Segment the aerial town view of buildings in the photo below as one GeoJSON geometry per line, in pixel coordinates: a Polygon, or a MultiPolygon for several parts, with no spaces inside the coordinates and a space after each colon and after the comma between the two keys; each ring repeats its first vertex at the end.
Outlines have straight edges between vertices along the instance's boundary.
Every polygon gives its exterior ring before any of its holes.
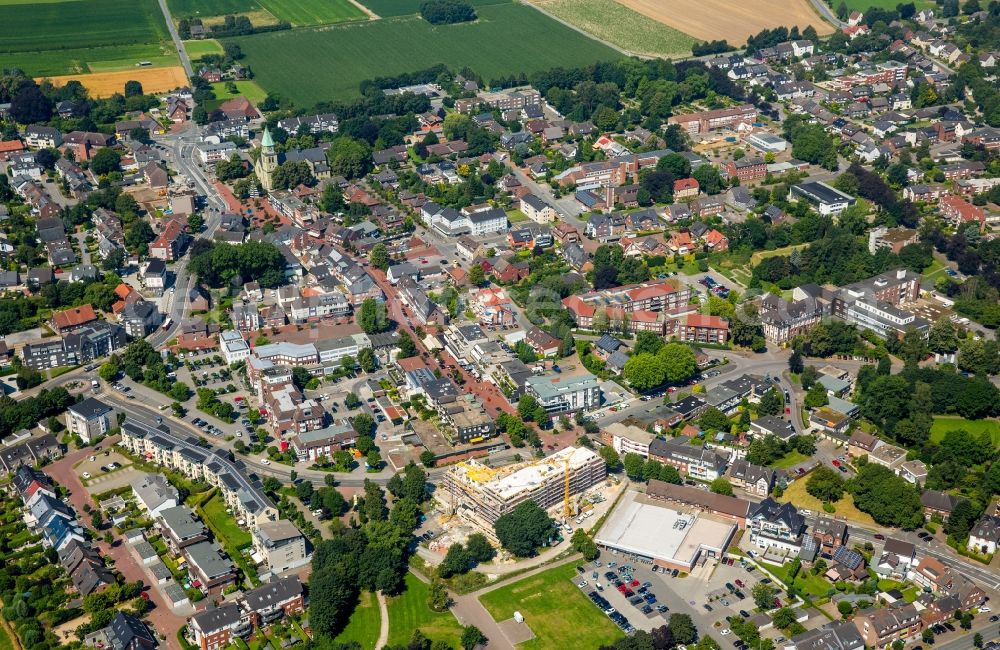
{"type": "Polygon", "coordinates": [[[628,648],[708,650],[1000,649],[1000,465],[1000,13],[996,2],[961,0],[866,7],[862,0],[807,0],[816,25],[749,22],[740,42],[687,33],[644,3],[482,3],[430,0],[411,10],[378,0],[227,5],[212,2],[121,5],[104,21],[94,0],[58,5],[0,5],[0,350],[0,620],[0,649],[174,650],[628,648]],[[522,50],[492,55],[497,25],[523,36],[522,50]],[[470,52],[469,65],[456,65],[442,44],[470,52]],[[682,36],[684,45],[666,61],[662,49],[682,36]],[[277,76],[279,58],[303,69],[277,76]]]}

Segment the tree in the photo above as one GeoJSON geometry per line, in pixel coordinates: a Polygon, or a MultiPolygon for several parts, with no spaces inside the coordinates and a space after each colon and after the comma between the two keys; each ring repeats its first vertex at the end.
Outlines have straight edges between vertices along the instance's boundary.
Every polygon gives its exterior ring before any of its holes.
{"type": "Polygon", "coordinates": [[[758,583],[752,587],[751,592],[755,605],[762,610],[768,610],[773,608],[773,602],[775,597],[776,591],[770,584],[758,583]]]}
{"type": "Polygon", "coordinates": [[[471,558],[461,543],[454,543],[449,548],[444,558],[438,567],[438,574],[443,578],[447,579],[454,575],[467,573],[471,565],[471,558]]]}
{"type": "Polygon", "coordinates": [[[486,277],[483,268],[478,264],[473,264],[470,268],[468,274],[469,283],[473,286],[480,287],[486,284],[486,277]]]}
{"type": "Polygon", "coordinates": [[[583,528],[577,528],[574,532],[571,538],[571,542],[573,549],[582,554],[584,560],[591,561],[598,556],[598,550],[595,543],[583,528]]]}
{"type": "Polygon", "coordinates": [[[697,370],[697,361],[694,353],[690,346],[682,343],[668,343],[661,348],[657,355],[663,366],[666,380],[673,383],[683,382],[693,377],[697,370]]]}
{"type": "Polygon", "coordinates": [[[850,602],[845,600],[841,600],[843,601],[838,602],[837,607],[838,611],[845,620],[852,612],[854,608],[850,602]]]}
{"type": "Polygon", "coordinates": [[[711,482],[710,487],[711,492],[727,496],[733,496],[733,488],[731,483],[723,477],[719,477],[711,482]]]}
{"type": "Polygon", "coordinates": [[[479,563],[489,562],[495,555],[495,551],[483,533],[473,533],[466,539],[466,551],[472,559],[479,563]]]}
{"type": "Polygon", "coordinates": [[[697,637],[697,630],[690,616],[686,614],[675,613],[670,615],[669,624],[669,629],[675,642],[682,645],[686,645],[694,642],[697,637]]]}
{"type": "Polygon", "coordinates": [[[605,461],[608,471],[616,471],[621,465],[621,460],[618,454],[612,446],[604,446],[600,449],[599,454],[605,461]]]}
{"type": "Polygon", "coordinates": [[[857,475],[848,482],[847,486],[854,498],[855,504],[858,509],[871,515],[875,522],[884,526],[894,526],[913,529],[923,523],[922,507],[919,494],[914,486],[885,467],[874,463],[868,463],[861,466],[857,475]]]}
{"type": "Polygon", "coordinates": [[[809,479],[807,480],[806,489],[809,494],[825,502],[835,502],[840,500],[846,488],[844,482],[839,473],[825,466],[820,466],[810,473],[809,479]]]}
{"type": "Polygon", "coordinates": [[[533,554],[537,548],[547,541],[552,531],[552,521],[545,512],[533,501],[529,500],[521,503],[510,512],[502,516],[495,522],[494,527],[498,539],[503,547],[517,557],[527,557],[533,554]]]}
{"type": "Polygon", "coordinates": [[[645,354],[649,354],[653,355],[657,354],[664,344],[663,338],[657,334],[653,332],[643,330],[638,332],[636,336],[636,342],[632,352],[634,355],[645,354]]]}
{"type": "Polygon", "coordinates": [[[795,349],[789,359],[789,371],[796,374],[801,374],[804,369],[804,365],[802,355],[795,349]]]}
{"type": "Polygon", "coordinates": [[[728,431],[730,427],[729,419],[722,411],[715,407],[710,407],[703,413],[699,419],[699,425],[704,429],[710,431],[728,431]]]}
{"type": "Polygon", "coordinates": [[[486,636],[475,626],[471,625],[463,628],[463,632],[461,638],[461,643],[463,650],[471,650],[478,645],[486,643],[487,639],[486,636]]]}
{"type": "Polygon", "coordinates": [[[389,260],[388,251],[385,245],[381,243],[379,243],[374,246],[370,252],[369,257],[370,264],[376,268],[384,271],[388,269],[389,265],[389,260]]]}
{"type": "Polygon", "coordinates": [[[120,162],[121,156],[115,149],[108,147],[99,148],[90,161],[90,168],[93,173],[97,175],[104,175],[113,172],[120,171],[120,162]]]}
{"type": "Polygon", "coordinates": [[[783,396],[777,388],[770,388],[761,398],[757,408],[758,415],[768,415],[777,416],[783,413],[784,405],[784,400],[783,396]]]}
{"type": "Polygon", "coordinates": [[[443,582],[436,577],[432,577],[429,588],[427,605],[432,611],[441,612],[445,611],[448,607],[450,600],[447,589],[443,582]]]}
{"type": "Polygon", "coordinates": [[[358,353],[357,362],[363,371],[369,373],[374,372],[377,368],[377,363],[375,355],[371,348],[362,348],[358,353]]]}
{"type": "MultiPolygon", "coordinates": [[[[375,422],[371,415],[367,413],[361,413],[353,417],[351,421],[354,429],[358,434],[360,436],[370,437],[371,433],[375,427],[375,422]]],[[[364,451],[361,453],[368,453],[364,451]]]]}
{"type": "Polygon", "coordinates": [[[381,303],[371,298],[367,298],[362,303],[358,313],[357,320],[358,324],[366,334],[373,334],[386,331],[389,327],[389,321],[384,304],[381,303]]]}
{"type": "Polygon", "coordinates": [[[949,318],[945,317],[940,317],[933,325],[928,333],[928,348],[933,352],[941,354],[951,353],[958,350],[958,342],[955,327],[949,318]]]}
{"type": "Polygon", "coordinates": [[[815,409],[827,405],[829,402],[828,395],[825,387],[820,383],[816,381],[807,392],[804,401],[804,405],[808,408],[815,409]]]}
{"type": "Polygon", "coordinates": [[[962,499],[954,507],[945,524],[944,529],[947,534],[955,539],[962,541],[966,540],[970,531],[981,515],[981,509],[976,506],[973,502],[967,499],[962,499]]]}
{"type": "Polygon", "coordinates": [[[144,95],[142,84],[138,81],[130,80],[125,82],[124,87],[124,95],[126,98],[144,95]]]}
{"type": "Polygon", "coordinates": [[[110,382],[114,380],[118,375],[120,371],[119,365],[113,361],[109,361],[101,366],[98,372],[99,376],[105,381],[110,382]]]}
{"type": "Polygon", "coordinates": [[[626,453],[622,461],[625,471],[629,478],[634,479],[641,479],[645,462],[645,460],[643,456],[637,453],[631,452],[626,453]]]}
{"type": "Polygon", "coordinates": [[[664,382],[666,375],[666,369],[659,356],[647,353],[633,355],[626,363],[623,370],[623,375],[632,387],[639,391],[645,391],[657,387],[664,382]]]}

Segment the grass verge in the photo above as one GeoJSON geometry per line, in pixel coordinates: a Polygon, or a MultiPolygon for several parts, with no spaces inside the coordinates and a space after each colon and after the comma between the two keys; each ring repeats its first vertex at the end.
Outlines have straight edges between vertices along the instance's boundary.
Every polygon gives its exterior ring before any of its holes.
{"type": "Polygon", "coordinates": [[[435,612],[428,607],[427,602],[429,586],[411,573],[406,573],[406,589],[402,594],[388,599],[389,627],[389,637],[388,642],[389,646],[404,645],[409,642],[414,630],[420,629],[425,636],[432,640],[442,640],[454,647],[458,647],[462,631],[462,627],[451,612],[435,612]]]}

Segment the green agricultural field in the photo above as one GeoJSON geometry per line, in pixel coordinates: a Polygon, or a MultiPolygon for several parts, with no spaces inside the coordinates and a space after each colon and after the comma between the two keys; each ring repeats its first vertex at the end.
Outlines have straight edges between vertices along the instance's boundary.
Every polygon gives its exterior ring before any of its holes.
{"type": "MultiPolygon", "coordinates": [[[[135,68],[138,61],[149,61],[156,67],[178,65],[180,61],[167,44],[147,44],[89,48],[57,49],[40,52],[17,52],[0,55],[4,67],[17,68],[32,76],[54,76],[73,73],[102,72],[135,68]]],[[[0,32],[0,42],[4,38],[0,32]]]]}
{"type": "Polygon", "coordinates": [[[378,603],[375,595],[370,592],[362,592],[358,604],[352,613],[345,628],[336,638],[335,642],[346,644],[352,642],[357,642],[363,650],[372,650],[377,643],[380,631],[381,618],[378,603]]]}
{"type": "Polygon", "coordinates": [[[572,580],[576,576],[575,563],[571,562],[488,592],[479,598],[496,622],[512,619],[515,610],[522,613],[526,623],[535,634],[535,638],[519,646],[525,650],[547,650],[567,647],[567,640],[572,639],[574,647],[593,648],[612,643],[623,635],[615,625],[596,608],[572,580]]]}
{"type": "MultiPolygon", "coordinates": [[[[895,9],[897,4],[899,4],[899,0],[844,0],[850,10],[858,10],[863,12],[870,7],[890,10],[895,9]]],[[[933,8],[937,5],[930,0],[913,0],[918,11],[925,8],[933,8]]],[[[835,11],[839,6],[840,0],[833,0],[827,4],[835,11]]]]}
{"type": "Polygon", "coordinates": [[[167,0],[172,17],[176,20],[183,18],[204,17],[246,13],[260,10],[260,5],[254,0],[167,0]]]}
{"type": "Polygon", "coordinates": [[[389,616],[389,631],[388,646],[404,645],[409,642],[414,630],[420,629],[425,636],[432,640],[444,640],[453,647],[458,647],[463,628],[450,611],[438,613],[431,610],[427,604],[429,586],[409,572],[405,578],[406,589],[402,594],[388,599],[387,607],[389,616]]]}
{"type": "MultiPolygon", "coordinates": [[[[419,13],[419,8],[423,0],[360,0],[362,4],[381,17],[390,17],[410,15],[419,13]]],[[[469,0],[469,4],[477,7],[487,5],[504,4],[510,2],[510,0],[469,0]]]]}
{"type": "Polygon", "coordinates": [[[366,20],[368,15],[349,0],[260,0],[261,5],[280,20],[285,21],[297,26],[316,25],[349,21],[366,20]]]}
{"type": "Polygon", "coordinates": [[[989,432],[995,447],[1000,447],[1000,422],[994,419],[970,420],[958,417],[946,416],[935,416],[931,429],[930,436],[930,442],[940,442],[948,431],[957,430],[964,430],[976,437],[983,432],[989,432]]]}
{"type": "Polygon", "coordinates": [[[211,85],[216,96],[215,108],[224,101],[239,96],[243,96],[256,105],[266,97],[266,92],[252,80],[246,81],[235,81],[237,92],[233,95],[226,90],[227,82],[220,82],[211,85]]]}
{"type": "Polygon", "coordinates": [[[274,18],[273,22],[286,21],[295,25],[315,25],[365,19],[367,15],[349,0],[169,0],[172,15],[177,19],[182,18],[221,16],[231,14],[247,14],[254,23],[260,22],[260,12],[265,12],[274,18]]]}
{"type": "Polygon", "coordinates": [[[255,79],[266,91],[279,93],[305,109],[325,100],[348,100],[359,96],[359,83],[364,80],[428,68],[441,63],[456,69],[467,65],[487,79],[514,73],[530,73],[558,66],[577,66],[620,58],[619,53],[549,18],[525,5],[505,4],[479,7],[479,20],[468,24],[433,26],[418,17],[388,19],[340,26],[277,32],[235,38],[246,56],[246,63],[255,71],[255,79]]]}
{"type": "Polygon", "coordinates": [[[532,0],[533,4],[604,41],[637,55],[659,57],[690,55],[692,46],[697,40],[675,29],[626,7],[614,0],[532,0]]]}
{"type": "MultiPolygon", "coordinates": [[[[102,47],[118,47],[158,43],[168,39],[165,22],[156,0],[83,0],[77,2],[0,5],[0,58],[8,65],[8,54],[22,52],[47,52],[102,47]]],[[[87,60],[109,60],[122,58],[118,56],[87,57],[87,60]]]]}

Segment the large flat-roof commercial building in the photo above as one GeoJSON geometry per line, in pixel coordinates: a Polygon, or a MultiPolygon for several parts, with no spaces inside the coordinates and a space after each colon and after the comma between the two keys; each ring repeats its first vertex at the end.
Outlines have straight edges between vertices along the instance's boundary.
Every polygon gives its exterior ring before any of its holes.
{"type": "Polygon", "coordinates": [[[701,513],[696,514],[686,513],[670,508],[662,502],[630,490],[624,496],[596,537],[595,542],[602,547],[634,555],[663,567],[689,572],[702,557],[717,557],[723,554],[738,528],[735,523],[701,513]]]}
{"type": "Polygon", "coordinates": [[[817,181],[810,181],[791,186],[788,198],[796,200],[803,199],[814,205],[819,213],[823,216],[837,214],[857,202],[855,198],[825,183],[817,181]]]}
{"type": "Polygon", "coordinates": [[[606,466],[602,458],[589,449],[568,447],[544,459],[494,469],[474,460],[458,464],[447,473],[445,483],[446,499],[451,499],[457,512],[489,531],[498,518],[509,512],[522,502],[530,500],[546,509],[562,502],[565,496],[565,479],[568,472],[570,497],[581,493],[606,479],[606,466]]]}
{"type": "Polygon", "coordinates": [[[712,493],[701,489],[664,482],[653,478],[648,482],[646,492],[647,496],[653,499],[679,504],[683,509],[710,514],[714,517],[732,521],[740,528],[745,528],[751,504],[748,500],[712,493]]]}

